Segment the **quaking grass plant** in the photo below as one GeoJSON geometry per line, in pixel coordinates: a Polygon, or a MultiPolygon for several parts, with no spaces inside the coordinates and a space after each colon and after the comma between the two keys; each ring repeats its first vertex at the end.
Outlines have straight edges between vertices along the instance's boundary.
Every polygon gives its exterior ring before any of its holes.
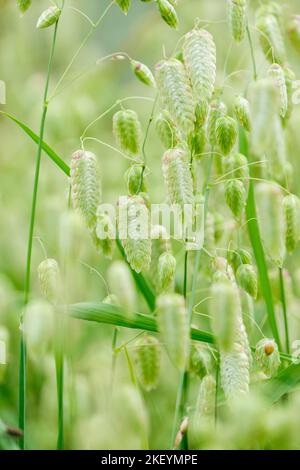
{"type": "MultiPolygon", "coordinates": [[[[292,170],[286,146],[286,138],[293,109],[292,67],[288,63],[284,37],[287,32],[297,48],[297,17],[293,16],[289,28],[281,20],[284,11],[278,2],[266,1],[252,11],[246,0],[227,0],[227,22],[233,45],[247,41],[252,70],[227,70],[228,58],[225,63],[223,78],[217,69],[218,52],[209,22],[200,18],[179,39],[174,51],[158,62],[153,73],[147,65],[132,59],[127,53],[114,53],[103,59],[128,59],[135,77],[153,90],[153,98],[133,96],[119,100],[88,124],[79,139],[80,147],[72,155],[70,166],[44,141],[47,111],[79,53],[110,10],[115,6],[130,15],[131,0],[116,0],[109,4],[95,24],[90,18],[91,29],[74,55],[50,97],[48,93],[58,27],[65,14],[65,4],[49,6],[36,23],[39,29],[52,28],[52,40],[39,135],[12,115],[3,113],[20,127],[38,145],[31,212],[24,294],[24,312],[30,301],[31,261],[41,158],[44,151],[70,179],[69,213],[76,210],[101,258],[111,259],[107,274],[108,294],[100,304],[89,300],[70,306],[57,261],[46,256],[38,270],[42,293],[55,312],[56,334],[55,352],[58,405],[58,449],[64,448],[64,333],[67,317],[114,325],[112,375],[117,355],[124,350],[133,384],[147,394],[159,387],[163,350],[167,351],[169,361],[178,372],[178,387],[169,445],[170,449],[233,448],[294,448],[300,445],[295,437],[297,428],[294,416],[299,400],[296,394],[289,400],[273,407],[269,406],[297,387],[300,379],[299,365],[291,365],[290,314],[286,285],[287,279],[285,264],[288,254],[296,249],[300,234],[300,207],[298,197],[293,193],[292,170]],[[187,206],[199,209],[204,237],[190,242],[187,231],[183,233],[180,242],[181,262],[175,242],[165,226],[148,221],[151,202],[148,190],[151,179],[151,151],[145,151],[153,121],[163,148],[161,179],[169,204],[178,206],[181,211],[187,206]],[[118,199],[116,224],[102,206],[106,196],[102,191],[98,158],[87,146],[91,140],[110,147],[131,162],[125,176],[127,193],[118,199]],[[112,114],[112,129],[117,148],[87,134],[101,119],[112,114]],[[141,99],[151,102],[152,107],[145,130],[136,111],[126,105],[141,99]],[[234,98],[227,83],[238,73],[246,73],[246,89],[236,89],[234,98]],[[142,331],[118,347],[119,327],[142,331]],[[253,30],[261,45],[260,67],[252,40],[253,30]],[[137,293],[145,299],[143,312],[137,312],[137,293]],[[246,417],[247,429],[242,435],[239,424],[241,413],[246,417]],[[283,432],[270,422],[285,423],[283,432]],[[133,343],[134,355],[130,354],[128,343],[133,343]],[[256,24],[252,28],[249,19],[254,15],[256,24]],[[143,238],[131,235],[143,232],[143,238]]],[[[22,312],[20,335],[19,425],[21,431],[20,446],[24,448],[27,441],[26,424],[26,378],[27,329],[22,312]]],[[[175,0],[157,0],[154,5],[166,25],[176,29],[180,23],[175,0]]],[[[0,441],[10,439],[4,426],[0,430],[0,441]]],[[[31,2],[18,2],[20,10],[25,13],[31,2]]],[[[63,256],[62,271],[67,271],[68,258],[63,256]]],[[[186,222],[186,215],[179,212],[178,220],[186,222]]]]}

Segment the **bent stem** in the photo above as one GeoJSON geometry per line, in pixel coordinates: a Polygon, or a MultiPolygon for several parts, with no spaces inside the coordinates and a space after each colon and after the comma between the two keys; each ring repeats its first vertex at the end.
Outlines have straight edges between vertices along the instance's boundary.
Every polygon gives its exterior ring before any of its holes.
{"type": "Polygon", "coordinates": [[[290,351],[289,330],[288,323],[287,310],[284,281],[283,273],[283,269],[281,266],[279,269],[279,275],[280,295],[284,322],[285,336],[285,345],[286,353],[290,355],[290,351]]]}
{"type": "MultiPolygon", "coordinates": [[[[31,260],[36,211],[38,187],[39,183],[40,167],[44,133],[48,107],[48,103],[47,99],[51,72],[56,41],[57,36],[58,22],[55,24],[48,66],[45,88],[44,92],[43,109],[41,118],[38,148],[36,156],[36,163],[32,198],[31,213],[29,231],[27,251],[26,269],[24,291],[24,307],[28,304],[30,292],[31,260]]],[[[24,434],[20,440],[20,445],[21,449],[25,449],[26,413],[26,344],[24,332],[24,312],[21,313],[20,320],[20,352],[19,375],[19,427],[24,434]]]]}

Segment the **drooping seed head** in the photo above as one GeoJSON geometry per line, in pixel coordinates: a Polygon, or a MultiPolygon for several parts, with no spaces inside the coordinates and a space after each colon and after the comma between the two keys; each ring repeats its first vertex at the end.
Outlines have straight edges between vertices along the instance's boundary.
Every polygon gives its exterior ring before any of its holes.
{"type": "Polygon", "coordinates": [[[228,400],[232,400],[242,394],[248,393],[249,389],[250,376],[249,375],[249,359],[244,347],[239,343],[235,342],[231,351],[227,352],[221,352],[220,357],[220,367],[221,383],[225,396],[228,400]]]}
{"type": "Polygon", "coordinates": [[[111,293],[117,297],[119,303],[125,310],[127,316],[132,317],[136,307],[136,297],[135,288],[131,274],[129,269],[127,265],[122,261],[115,261],[110,264],[107,274],[109,288],[111,293]]]}
{"type": "Polygon", "coordinates": [[[248,335],[250,336],[253,332],[255,327],[255,319],[254,302],[252,297],[247,293],[243,290],[240,290],[240,297],[241,301],[242,313],[243,322],[245,326],[247,334],[248,335]]]}
{"type": "Polygon", "coordinates": [[[216,123],[217,121],[220,117],[225,115],[227,111],[227,109],[226,105],[218,100],[215,100],[211,102],[208,120],[207,130],[209,141],[211,146],[214,146],[216,143],[216,123]]]}
{"type": "Polygon", "coordinates": [[[154,77],[150,69],[144,64],[140,62],[131,59],[131,63],[132,69],[135,75],[140,81],[148,86],[155,88],[156,88],[156,82],[154,77]]]}
{"type": "Polygon", "coordinates": [[[287,123],[292,114],[293,108],[293,100],[294,90],[293,86],[295,79],[296,81],[296,76],[293,70],[289,67],[285,66],[283,70],[284,70],[285,79],[287,92],[288,104],[288,105],[284,121],[283,120],[284,125],[287,123]]]}
{"type": "Polygon", "coordinates": [[[107,258],[111,259],[113,252],[114,245],[114,241],[116,237],[116,231],[110,218],[102,209],[100,205],[97,211],[97,217],[95,231],[95,240],[96,246],[103,254],[107,258]]]}
{"type": "Polygon", "coordinates": [[[189,371],[200,379],[203,379],[210,371],[212,367],[212,363],[211,356],[208,350],[198,345],[193,344],[191,348],[189,367],[189,371]]]}
{"type": "Polygon", "coordinates": [[[288,99],[286,83],[285,74],[282,68],[279,64],[274,63],[270,66],[269,71],[269,75],[271,79],[272,79],[277,90],[279,95],[280,109],[280,114],[283,119],[286,115],[286,114],[288,107],[288,99]]]}
{"type": "Polygon", "coordinates": [[[161,142],[166,149],[170,149],[176,147],[179,141],[178,133],[174,123],[171,118],[167,110],[163,110],[158,116],[156,120],[156,130],[161,142]]]}
{"type": "Polygon", "coordinates": [[[194,159],[200,159],[205,150],[206,144],[206,130],[203,128],[199,128],[194,131],[194,133],[189,136],[188,141],[188,145],[190,150],[192,154],[194,159]]]}
{"type": "Polygon", "coordinates": [[[195,109],[195,128],[203,128],[206,122],[209,110],[209,106],[207,101],[206,99],[202,99],[197,102],[195,109]]]}
{"type": "Polygon", "coordinates": [[[228,0],[228,19],[231,32],[232,36],[235,41],[240,42],[244,39],[246,30],[246,16],[247,4],[246,0],[228,0]]]}
{"type": "Polygon", "coordinates": [[[300,234],[300,201],[295,195],[291,194],[284,197],[283,202],[284,211],[285,217],[285,240],[286,248],[289,253],[292,253],[295,249],[299,240],[300,234]]]}
{"type": "Polygon", "coordinates": [[[128,12],[131,5],[131,0],[116,0],[116,2],[120,8],[124,13],[126,16],[128,12]]]}
{"type": "Polygon", "coordinates": [[[60,298],[61,288],[61,283],[60,272],[58,264],[55,259],[46,259],[39,264],[38,270],[38,274],[40,285],[41,290],[45,298],[51,303],[56,304],[60,298]]]}
{"type": "Polygon", "coordinates": [[[162,340],[165,345],[171,360],[178,369],[184,370],[187,364],[189,353],[189,343],[190,345],[188,318],[184,298],[177,294],[161,294],[157,300],[157,319],[158,327],[162,340]]]}
{"type": "Polygon", "coordinates": [[[176,59],[172,59],[168,60],[163,60],[156,65],[156,78],[161,100],[163,104],[164,108],[166,108],[179,131],[185,136],[189,135],[193,130],[195,117],[194,113],[195,109],[195,104],[193,98],[191,86],[183,64],[176,59]]]}
{"type": "Polygon", "coordinates": [[[139,155],[141,151],[141,141],[142,131],[140,122],[137,113],[133,110],[127,109],[123,109],[114,114],[113,120],[113,131],[117,142],[120,147],[123,151],[135,156],[139,155]]]}
{"type": "Polygon", "coordinates": [[[212,35],[207,30],[194,28],[193,30],[186,34],[183,46],[183,53],[184,63],[191,81],[194,92],[198,99],[210,101],[212,97],[216,76],[216,47],[212,35]]]}
{"type": "Polygon", "coordinates": [[[228,155],[233,148],[236,142],[237,138],[237,125],[236,121],[232,118],[228,116],[219,117],[216,122],[216,140],[221,150],[224,155],[228,155]]]}
{"type": "Polygon", "coordinates": [[[145,172],[142,165],[138,164],[134,164],[126,171],[125,175],[125,179],[127,184],[127,188],[130,195],[135,195],[141,192],[147,192],[147,188],[146,181],[145,172]]]}
{"type": "Polygon", "coordinates": [[[284,64],[286,60],[286,52],[284,42],[279,23],[277,18],[274,14],[260,10],[257,15],[256,26],[260,33],[260,42],[264,53],[266,58],[271,62],[275,62],[279,64],[284,64]]]}
{"type": "Polygon", "coordinates": [[[241,126],[247,131],[250,132],[251,130],[251,122],[250,109],[250,105],[247,99],[241,96],[237,96],[235,99],[234,104],[234,110],[236,118],[241,126]]]}
{"type": "Polygon", "coordinates": [[[158,279],[161,291],[167,291],[173,288],[176,268],[176,260],[174,256],[170,252],[166,252],[159,256],[158,265],[158,279]]]}
{"type": "Polygon", "coordinates": [[[228,249],[227,254],[227,260],[229,264],[230,264],[234,271],[236,274],[236,272],[240,265],[244,264],[248,264],[251,265],[252,263],[252,259],[251,255],[247,250],[239,248],[239,249],[234,250],[232,249],[228,249]]]}
{"type": "Polygon", "coordinates": [[[288,27],[288,32],[290,40],[293,45],[300,54],[300,15],[293,15],[289,22],[288,27]]]}
{"type": "Polygon", "coordinates": [[[243,183],[243,182],[237,179],[233,179],[235,180],[230,180],[225,183],[225,199],[227,204],[236,218],[239,219],[243,213],[247,197],[247,192],[243,183]]]}
{"type": "Polygon", "coordinates": [[[134,353],[136,366],[137,370],[137,374],[140,382],[143,388],[148,392],[155,389],[157,385],[159,379],[160,369],[161,350],[159,342],[155,337],[150,335],[146,334],[136,341],[134,347],[135,348],[134,353]]]}
{"type": "Polygon", "coordinates": [[[241,264],[238,268],[236,274],[236,278],[239,285],[239,286],[255,299],[256,299],[257,295],[258,289],[257,275],[255,270],[252,265],[248,264],[241,264]]]}
{"type": "Polygon", "coordinates": [[[31,4],[31,0],[17,0],[18,7],[21,12],[21,13],[25,13],[29,8],[31,4]]]}
{"type": "Polygon", "coordinates": [[[171,28],[177,29],[178,25],[178,17],[172,1],[168,0],[157,0],[157,4],[162,18],[171,28]]]}
{"type": "Polygon", "coordinates": [[[226,281],[226,283],[229,279],[233,285],[235,282],[235,278],[234,273],[232,268],[229,264],[226,258],[218,256],[213,259],[212,265],[213,281],[215,282],[222,281],[226,281]]]}
{"type": "Polygon", "coordinates": [[[281,362],[277,344],[276,345],[275,341],[272,339],[263,338],[256,346],[256,359],[259,365],[262,369],[265,374],[269,377],[276,375],[278,369],[281,362]]]}
{"type": "Polygon", "coordinates": [[[80,150],[72,154],[71,165],[71,191],[74,208],[79,212],[85,221],[88,228],[92,231],[94,230],[96,222],[96,216],[97,208],[100,202],[101,195],[99,175],[99,170],[96,157],[92,152],[80,150]]]}
{"type": "Polygon", "coordinates": [[[59,19],[61,14],[61,9],[60,9],[56,6],[51,6],[46,10],[42,13],[38,20],[36,28],[40,29],[44,29],[49,27],[56,23],[59,19]]]}
{"type": "Polygon", "coordinates": [[[229,179],[240,179],[245,185],[249,176],[249,166],[247,158],[243,154],[239,153],[233,153],[227,158],[222,160],[222,164],[223,168],[224,176],[229,179]]]}
{"type": "Polygon", "coordinates": [[[163,162],[162,169],[168,196],[171,204],[178,204],[182,206],[193,203],[193,186],[191,174],[189,167],[189,164],[186,152],[180,148],[174,148],[166,151],[163,157],[163,162]]]}

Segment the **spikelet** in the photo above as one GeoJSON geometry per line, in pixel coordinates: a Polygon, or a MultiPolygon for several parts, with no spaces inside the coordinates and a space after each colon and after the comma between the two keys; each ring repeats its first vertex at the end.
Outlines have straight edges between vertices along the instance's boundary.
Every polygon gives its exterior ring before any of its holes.
{"type": "Polygon", "coordinates": [[[234,286],[235,281],[235,278],[234,273],[231,267],[228,263],[227,259],[223,257],[218,256],[214,258],[212,263],[213,279],[214,282],[223,281],[231,281],[234,286]]]}
{"type": "Polygon", "coordinates": [[[106,258],[111,258],[113,253],[114,240],[116,237],[115,229],[110,218],[107,214],[103,212],[99,205],[97,212],[97,218],[96,222],[95,235],[96,239],[95,242],[97,247],[103,254],[106,258]]]}
{"type": "Polygon", "coordinates": [[[216,129],[215,127],[216,135],[216,140],[221,150],[224,155],[228,155],[234,146],[237,138],[237,125],[236,121],[232,118],[228,116],[219,117],[216,122],[216,129]]]}
{"type": "Polygon", "coordinates": [[[127,260],[133,270],[139,273],[144,270],[148,270],[151,262],[151,241],[149,237],[149,214],[144,199],[140,196],[132,196],[125,198],[120,198],[119,209],[125,212],[119,219],[119,227],[120,236],[126,236],[122,239],[122,243],[126,256],[127,260]],[[123,215],[125,215],[127,219],[127,233],[123,233],[123,229],[120,225],[122,223],[123,215]]]}
{"type": "Polygon", "coordinates": [[[250,254],[247,250],[243,249],[239,249],[235,250],[230,249],[227,253],[227,260],[233,269],[235,273],[241,264],[252,264],[252,258],[250,254]]]}
{"type": "Polygon", "coordinates": [[[189,428],[189,417],[187,416],[185,417],[184,417],[181,423],[178,431],[176,435],[175,440],[173,447],[174,450],[180,449],[184,436],[186,435],[189,428]]]}
{"type": "Polygon", "coordinates": [[[40,29],[44,29],[49,27],[56,23],[57,23],[61,14],[61,9],[60,9],[56,6],[51,6],[46,10],[42,13],[38,20],[36,28],[40,29]]]}
{"type": "Polygon", "coordinates": [[[288,105],[287,110],[284,121],[283,120],[284,125],[288,121],[292,114],[293,108],[293,94],[294,92],[293,83],[296,79],[296,76],[292,69],[286,66],[284,67],[284,71],[286,86],[287,91],[288,105]]]}
{"type": "Polygon", "coordinates": [[[251,122],[250,109],[250,105],[247,99],[241,96],[237,96],[235,99],[234,104],[234,110],[236,118],[238,122],[246,131],[250,132],[251,130],[251,122]]]}
{"type": "Polygon", "coordinates": [[[51,303],[55,304],[59,301],[61,289],[61,283],[59,267],[57,262],[53,259],[46,259],[39,264],[38,270],[38,274],[40,285],[41,290],[46,299],[51,303]]]}
{"type": "Polygon", "coordinates": [[[137,370],[137,374],[140,382],[143,388],[148,392],[155,389],[157,385],[159,379],[160,369],[160,360],[161,352],[159,343],[157,339],[153,336],[147,334],[135,342],[135,361],[137,370]]]}
{"type": "Polygon", "coordinates": [[[257,295],[258,289],[257,275],[255,270],[252,265],[248,264],[241,264],[237,270],[236,274],[236,278],[239,285],[242,289],[255,299],[256,299],[257,295]]]}
{"type": "Polygon", "coordinates": [[[17,0],[18,7],[21,12],[21,13],[25,13],[29,8],[31,4],[31,0],[17,0]]]}
{"type": "Polygon", "coordinates": [[[278,186],[266,183],[260,183],[256,185],[256,199],[258,214],[258,218],[261,235],[266,252],[275,264],[280,267],[282,266],[285,253],[285,244],[284,235],[285,231],[284,216],[282,206],[282,195],[278,186]]]}
{"type": "Polygon", "coordinates": [[[286,61],[286,54],[283,36],[282,35],[278,21],[275,15],[268,12],[258,12],[256,23],[256,27],[260,32],[260,42],[264,53],[266,58],[271,62],[275,62],[281,65],[286,61]]]}
{"type": "Polygon", "coordinates": [[[196,403],[196,406],[190,423],[188,436],[189,440],[189,449],[199,449],[203,448],[203,435],[205,436],[209,430],[213,432],[215,417],[216,391],[216,381],[212,375],[206,375],[201,382],[196,403]]]}
{"type": "Polygon", "coordinates": [[[188,318],[184,298],[177,294],[161,294],[157,300],[157,318],[158,328],[161,335],[162,341],[165,345],[171,360],[178,369],[184,370],[187,364],[189,353],[189,344],[190,340],[189,335],[189,331],[188,318]]]}
{"type": "Polygon", "coordinates": [[[256,346],[256,359],[265,374],[269,377],[276,375],[279,366],[281,362],[277,344],[276,345],[275,341],[272,339],[263,338],[256,346]]]}
{"type": "Polygon", "coordinates": [[[288,31],[289,37],[293,45],[300,54],[300,15],[293,15],[289,23],[288,27],[288,31]]]}
{"type": "Polygon", "coordinates": [[[132,68],[132,69],[135,75],[140,81],[146,85],[151,87],[156,88],[156,82],[154,77],[150,69],[144,64],[140,62],[133,60],[130,61],[132,68]]]}
{"type": "Polygon", "coordinates": [[[176,259],[170,252],[166,252],[159,256],[158,265],[158,279],[161,291],[167,291],[173,288],[176,268],[176,259]]]}
{"type": "Polygon", "coordinates": [[[226,105],[218,100],[214,100],[211,102],[210,109],[208,119],[207,130],[208,138],[211,146],[214,146],[216,143],[216,123],[217,121],[220,117],[225,115],[227,111],[226,105]]]}
{"type": "Polygon", "coordinates": [[[220,355],[220,365],[221,383],[226,399],[234,399],[237,395],[247,393],[249,390],[249,383],[250,379],[249,374],[249,359],[247,353],[244,348],[240,343],[236,342],[230,352],[222,352],[220,355]]]}
{"type": "Polygon", "coordinates": [[[216,212],[216,210],[213,214],[214,220],[214,234],[215,242],[217,243],[222,239],[224,232],[224,217],[220,212],[216,212]]]}
{"type": "Polygon", "coordinates": [[[205,99],[200,99],[202,100],[198,100],[198,101],[195,108],[195,127],[196,129],[200,127],[201,128],[205,125],[207,118],[209,110],[209,106],[207,100],[205,99]]]}
{"type": "Polygon", "coordinates": [[[275,63],[270,66],[269,71],[269,76],[273,79],[275,86],[278,91],[280,99],[280,114],[282,118],[284,118],[286,114],[288,106],[288,100],[286,82],[285,75],[282,67],[278,64],[275,63]]]}
{"type": "Polygon", "coordinates": [[[283,204],[285,216],[285,240],[286,248],[289,253],[292,253],[295,249],[297,245],[299,239],[300,233],[300,201],[295,195],[291,194],[283,198],[283,204]]]}
{"type": "Polygon", "coordinates": [[[247,5],[246,0],[228,0],[228,17],[231,33],[235,41],[240,42],[244,39],[246,30],[246,13],[247,5]]]}
{"type": "Polygon", "coordinates": [[[143,170],[143,166],[140,164],[134,164],[126,171],[125,175],[125,179],[127,184],[128,193],[131,195],[135,195],[139,193],[140,192],[147,192],[147,188],[145,175],[143,170]]]}
{"type": "Polygon", "coordinates": [[[280,117],[276,115],[273,120],[270,124],[269,139],[269,144],[266,150],[266,154],[268,158],[268,169],[271,177],[280,184],[285,187],[286,187],[288,180],[289,163],[287,160],[286,137],[280,117]]]}
{"type": "Polygon", "coordinates": [[[213,282],[210,292],[209,312],[211,325],[213,333],[220,348],[225,351],[230,351],[234,341],[234,336],[237,316],[239,313],[239,304],[237,301],[237,289],[233,284],[233,283],[226,279],[213,282]]]}
{"type": "Polygon", "coordinates": [[[211,357],[207,349],[205,349],[197,344],[193,344],[191,348],[190,358],[189,365],[189,372],[196,376],[200,379],[202,379],[210,372],[212,365],[211,357]]]}
{"type": "Polygon", "coordinates": [[[125,310],[125,311],[128,316],[132,316],[135,309],[136,303],[136,298],[135,289],[130,271],[128,267],[125,262],[119,261],[114,261],[109,267],[107,274],[108,282],[109,287],[112,295],[116,296],[120,304],[125,310]]]}
{"type": "Polygon", "coordinates": [[[216,47],[212,35],[207,31],[203,29],[194,29],[186,34],[183,46],[183,54],[185,66],[189,75],[195,95],[202,100],[210,101],[213,93],[216,76],[216,47]]]}
{"type": "Polygon", "coordinates": [[[170,27],[176,29],[178,26],[178,17],[172,1],[168,0],[157,0],[157,4],[162,18],[170,27]]]}
{"type": "Polygon", "coordinates": [[[99,172],[96,157],[92,152],[90,152],[79,150],[72,155],[71,166],[71,191],[74,208],[82,215],[88,228],[92,231],[95,227],[96,221],[96,213],[100,200],[101,195],[99,179],[99,172]]]}
{"type": "Polygon", "coordinates": [[[158,116],[156,120],[156,130],[161,142],[166,149],[170,149],[176,147],[179,141],[176,128],[167,110],[163,110],[158,116]]]}
{"type": "Polygon", "coordinates": [[[150,271],[150,276],[153,282],[156,291],[159,291],[159,286],[157,285],[158,273],[158,260],[161,255],[165,252],[171,252],[171,246],[170,239],[166,230],[164,226],[158,225],[152,225],[151,230],[152,252],[150,271]]]}
{"type": "Polygon", "coordinates": [[[168,195],[169,200],[171,204],[178,204],[182,206],[185,204],[193,204],[193,186],[191,174],[190,172],[188,158],[186,152],[180,148],[174,148],[176,149],[171,149],[165,152],[163,156],[163,161],[162,170],[168,195]]]}
{"type": "Polygon", "coordinates": [[[194,133],[189,136],[188,142],[189,148],[195,159],[200,159],[205,149],[206,143],[206,132],[204,128],[198,128],[194,133]]]}
{"type": "Polygon", "coordinates": [[[193,100],[192,91],[186,72],[182,63],[176,59],[172,59],[159,62],[156,67],[156,76],[157,84],[164,107],[168,110],[171,117],[177,127],[185,135],[187,135],[194,130],[194,113],[195,105],[193,100]]]}
{"type": "Polygon", "coordinates": [[[113,131],[117,142],[120,147],[123,151],[135,156],[139,154],[141,150],[141,136],[142,134],[141,125],[137,114],[134,110],[126,109],[116,112],[113,118],[113,131]]]}
{"type": "Polygon", "coordinates": [[[243,183],[237,179],[233,179],[235,180],[230,180],[225,183],[225,199],[227,204],[236,218],[239,219],[243,213],[246,201],[247,196],[247,192],[243,183]]]}
{"type": "Polygon", "coordinates": [[[234,153],[225,159],[223,159],[222,164],[224,175],[229,179],[240,179],[245,185],[249,176],[249,167],[247,158],[243,154],[239,153],[234,153]]]}
{"type": "Polygon", "coordinates": [[[116,2],[120,8],[124,13],[126,16],[128,12],[131,5],[131,0],[116,0],[116,2]]]}

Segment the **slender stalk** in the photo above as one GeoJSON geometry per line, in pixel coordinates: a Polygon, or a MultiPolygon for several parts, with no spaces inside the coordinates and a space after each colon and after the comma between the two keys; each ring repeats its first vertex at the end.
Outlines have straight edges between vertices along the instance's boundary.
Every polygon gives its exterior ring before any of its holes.
{"type": "Polygon", "coordinates": [[[290,349],[289,330],[288,323],[287,310],[284,281],[283,274],[283,270],[280,266],[279,271],[279,276],[280,294],[282,307],[284,323],[285,335],[285,343],[286,353],[290,355],[290,349]]]}
{"type": "Polygon", "coordinates": [[[144,173],[146,168],[147,163],[146,150],[145,151],[150,128],[153,121],[154,117],[155,110],[158,99],[158,94],[157,94],[154,100],[153,105],[150,116],[148,122],[144,139],[142,147],[143,161],[143,165],[142,169],[140,185],[139,190],[140,190],[143,184],[144,173]]]}
{"type": "MultiPolygon", "coordinates": [[[[28,304],[30,292],[31,265],[33,238],[35,222],[37,199],[39,180],[42,148],[48,105],[47,99],[51,72],[56,41],[57,36],[58,22],[55,24],[49,60],[44,94],[42,115],[41,117],[39,139],[38,148],[36,156],[36,161],[34,181],[31,210],[28,241],[25,279],[24,292],[24,307],[28,304]]],[[[26,344],[24,335],[23,320],[23,311],[20,318],[20,353],[19,376],[19,428],[23,431],[23,436],[20,441],[20,445],[21,449],[25,449],[26,426],[26,344]]]]}
{"type": "Polygon", "coordinates": [[[253,66],[253,76],[255,82],[257,79],[257,70],[255,58],[254,51],[254,49],[251,34],[248,23],[247,24],[246,28],[248,40],[250,48],[251,58],[253,66]]]}
{"type": "Polygon", "coordinates": [[[64,345],[64,320],[63,315],[59,315],[63,312],[58,312],[58,316],[61,318],[57,318],[56,338],[55,353],[56,377],[57,390],[58,410],[58,427],[57,446],[57,450],[63,450],[64,446],[64,345]]]}

